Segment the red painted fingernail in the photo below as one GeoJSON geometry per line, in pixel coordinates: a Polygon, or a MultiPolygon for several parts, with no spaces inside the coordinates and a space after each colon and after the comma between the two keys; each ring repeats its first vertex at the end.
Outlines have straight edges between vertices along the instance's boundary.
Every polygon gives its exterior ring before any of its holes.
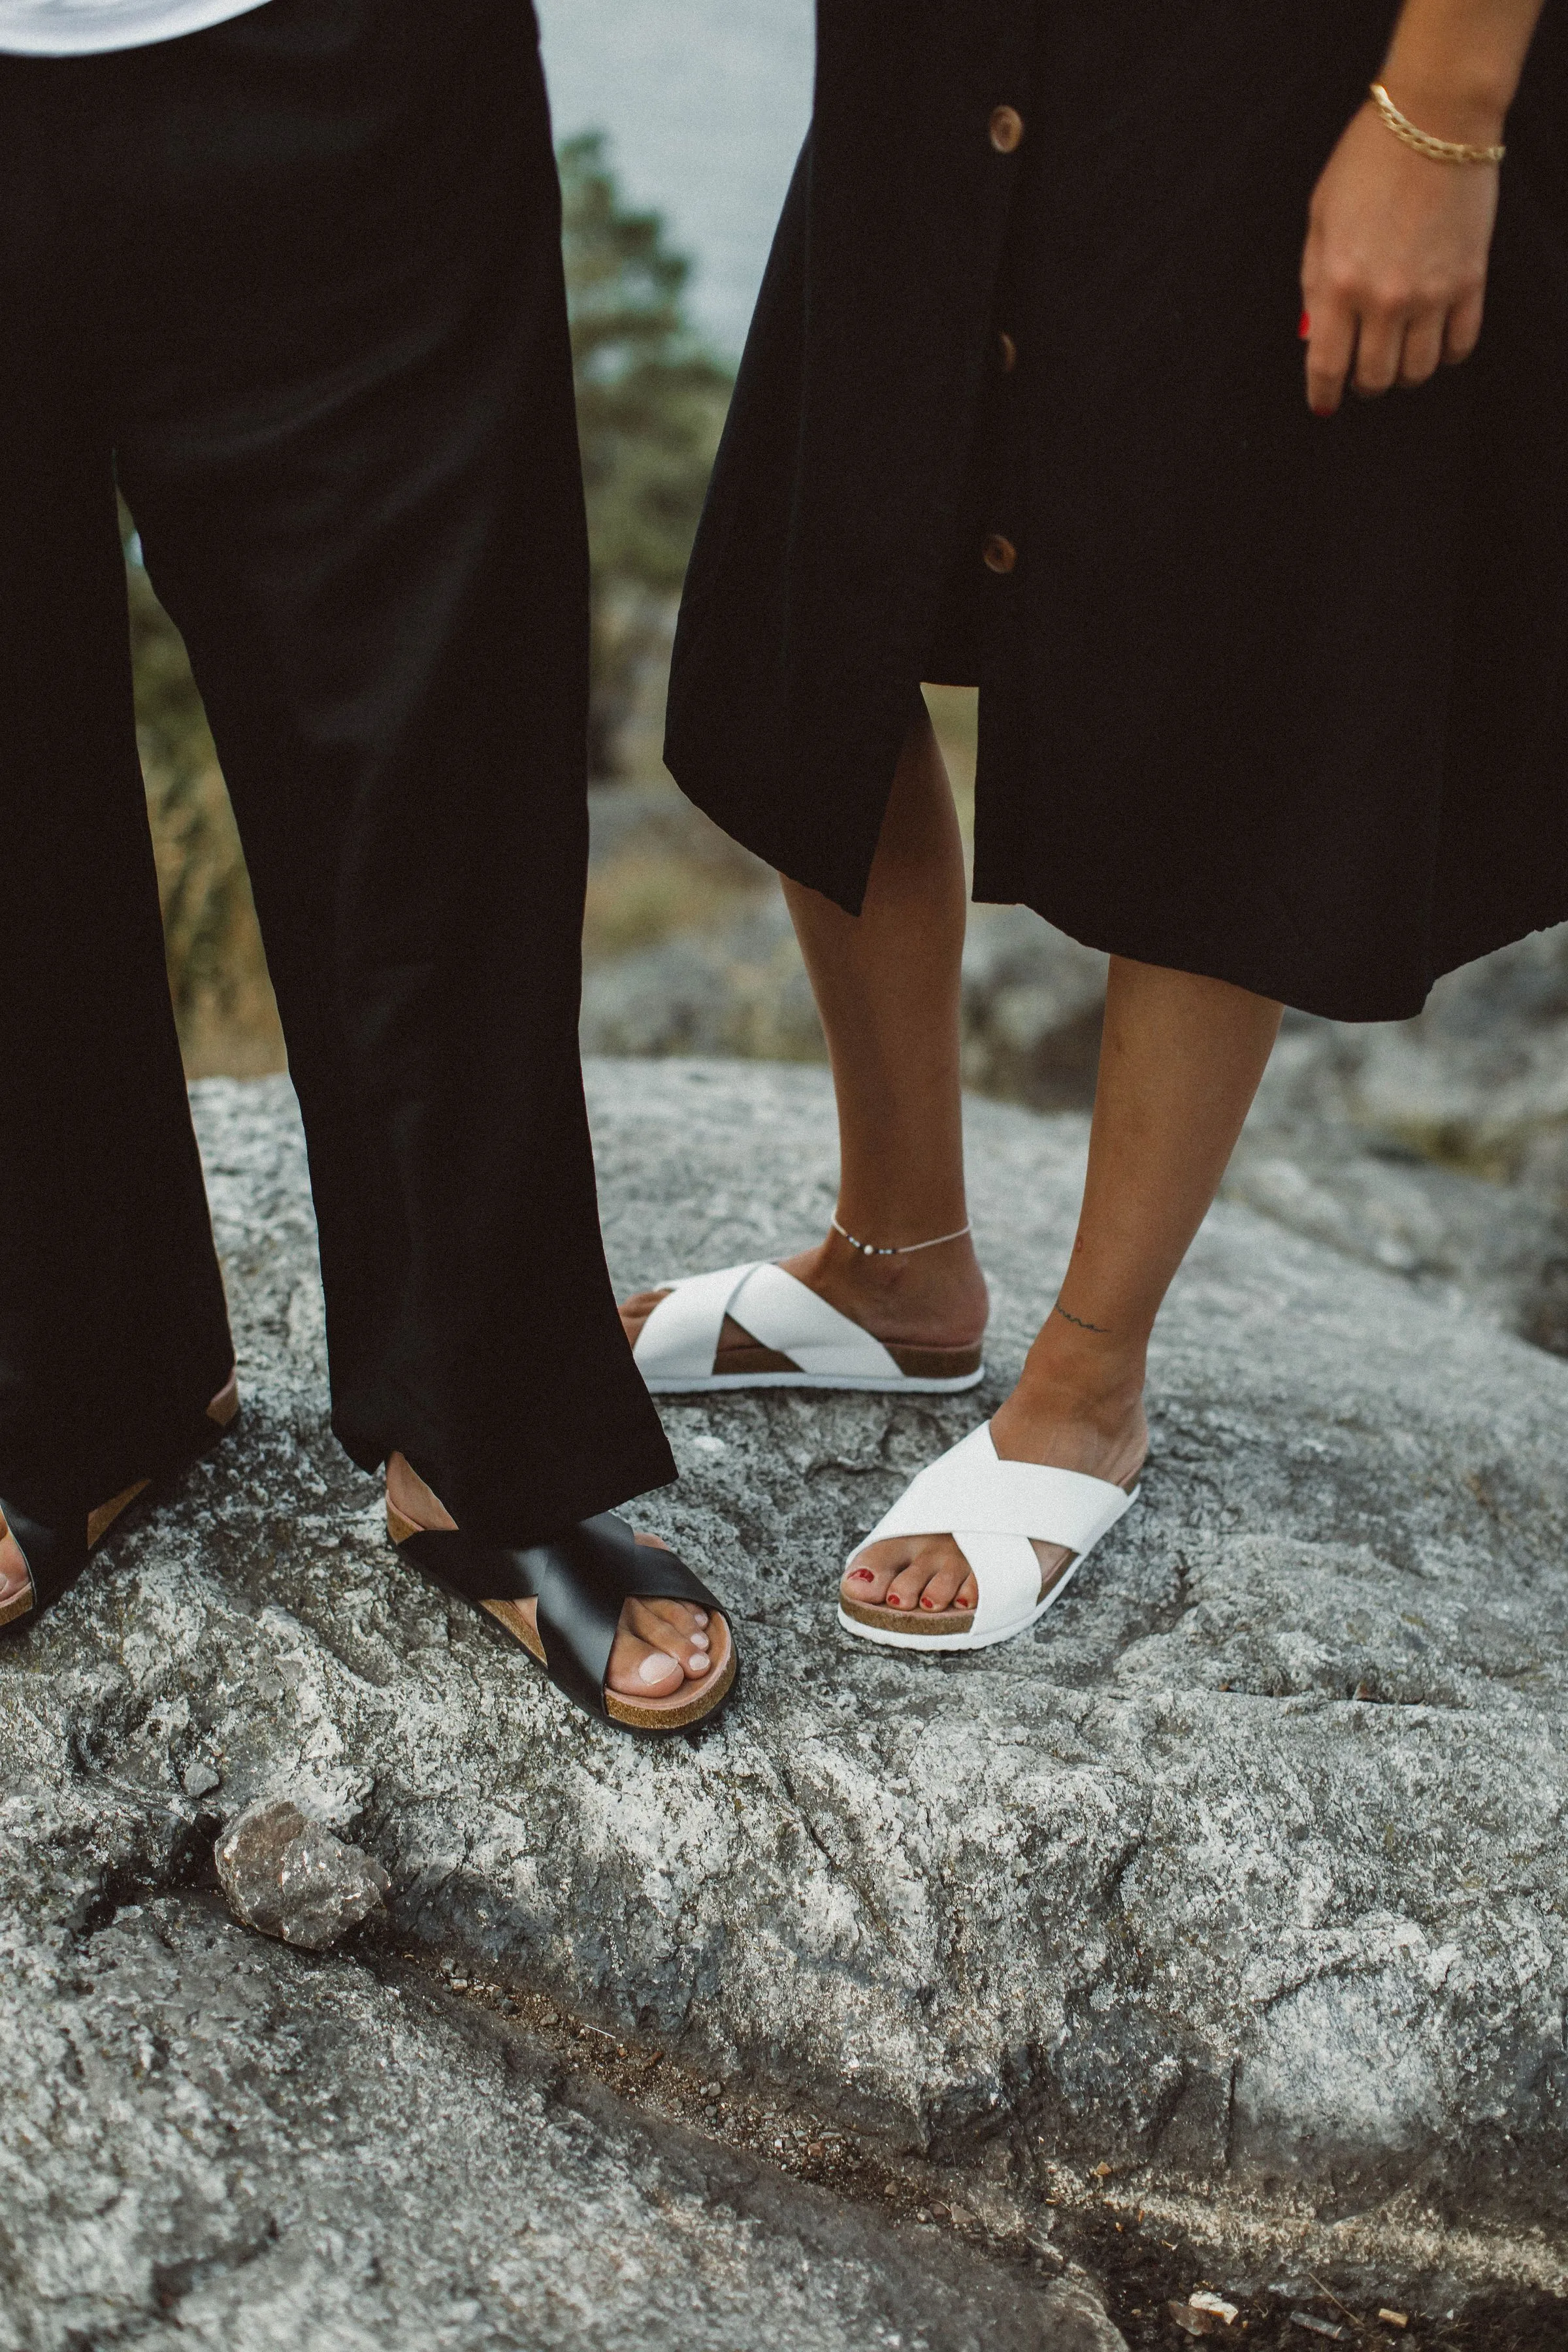
{"type": "Polygon", "coordinates": [[[1333,415],[1335,412],[1331,407],[1312,405],[1311,414],[1317,418],[1328,418],[1333,415]]]}
{"type": "Polygon", "coordinates": [[[1309,313],[1304,309],[1300,314],[1298,330],[1299,337],[1302,340],[1309,339],[1311,331],[1309,313]]]}

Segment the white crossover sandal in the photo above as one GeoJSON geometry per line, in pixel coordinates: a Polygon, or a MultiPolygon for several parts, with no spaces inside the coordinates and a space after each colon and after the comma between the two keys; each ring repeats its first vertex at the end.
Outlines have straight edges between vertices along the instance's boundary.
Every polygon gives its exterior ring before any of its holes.
{"type": "Polygon", "coordinates": [[[998,1458],[987,1423],[982,1425],[918,1474],[889,1512],[854,1549],[846,1566],[851,1570],[868,1547],[889,1538],[950,1533],[968,1561],[979,1593],[976,1609],[925,1612],[840,1600],[837,1621],[844,1630],[865,1640],[901,1649],[943,1653],[990,1646],[1025,1631],[1059,1597],[1096,1544],[1125,1515],[1139,1493],[1085,1474],[998,1458]],[[1033,1547],[1035,1541],[1062,1548],[1073,1555],[1047,1583],[1033,1547]]]}
{"type": "Polygon", "coordinates": [[[752,1262],[674,1281],[649,1314],[635,1344],[634,1358],[652,1394],[695,1394],[745,1389],[805,1389],[936,1394],[968,1391],[984,1377],[981,1348],[918,1348],[883,1343],[775,1263],[752,1262]],[[726,1319],[739,1327],[746,1345],[725,1342],[726,1319]]]}

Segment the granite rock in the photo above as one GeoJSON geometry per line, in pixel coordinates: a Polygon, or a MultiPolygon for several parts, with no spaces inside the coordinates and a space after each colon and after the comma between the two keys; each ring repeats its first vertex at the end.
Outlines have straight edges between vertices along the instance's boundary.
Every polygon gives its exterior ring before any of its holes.
{"type": "MultiPolygon", "coordinates": [[[[398,1947],[458,1956],[724,2082],[776,2084],[879,2146],[945,2168],[963,2203],[1015,2242],[1106,2217],[1207,2250],[1228,2291],[1269,2280],[1443,2309],[1497,2283],[1555,2292],[1568,2284],[1568,1871],[1560,1828],[1568,1799],[1568,1365],[1384,1274],[1231,1204],[1215,1211],[1174,1289],[1152,1360],[1156,1449],[1141,1503],[1032,1636],[973,1656],[914,1664],[840,1635],[830,1608],[837,1562],[916,1466],[1004,1394],[1065,1259],[1081,1174],[1084,1120],[971,1103],[972,1205],[994,1296],[988,1383],[967,1401],[773,1396],[668,1405],[682,1483],[637,1507],[729,1601],[747,1671],[737,1702],[705,1737],[649,1749],[570,1709],[489,1625],[431,1590],[385,1549],[377,1496],[328,1437],[303,1156],[282,1081],[197,1090],[248,1404],[242,1432],[107,1553],[47,1623],[0,1662],[0,1900],[15,1981],[63,1981],[115,1905],[189,1883],[213,1835],[255,1797],[284,1789],[384,1867],[398,1947]],[[193,1759],[219,1774],[218,1793],[186,1793],[193,1759]]],[[[612,1260],[625,1286],[805,1242],[833,1202],[834,1129],[824,1072],[672,1062],[597,1066],[590,1081],[612,1260]]],[[[364,1967],[252,1945],[268,1969],[364,1967]]],[[[46,2090],[17,2095],[47,2126],[46,2090]]]]}
{"type": "Polygon", "coordinates": [[[119,2343],[229,2352],[365,2352],[372,2347],[660,2352],[853,2352],[900,2346],[926,2352],[1117,2352],[1122,2342],[1088,2291],[859,2211],[669,2124],[652,2126],[508,2030],[406,1969],[307,1958],[244,1934],[210,1902],[186,1895],[121,1905],[54,1956],[37,1954],[0,2026],[7,2129],[0,2138],[0,2339],[13,2352],[67,2352],[119,2343]]]}
{"type": "MultiPolygon", "coordinates": [[[[392,1883],[377,1861],[306,1816],[288,1797],[261,1798],[244,1809],[215,1845],[215,1859],[219,1879],[233,1915],[241,1924],[309,1951],[321,1952],[374,1915],[383,1914],[392,1883]]],[[[195,1793],[190,1769],[181,1778],[187,1793],[195,1793]]]]}

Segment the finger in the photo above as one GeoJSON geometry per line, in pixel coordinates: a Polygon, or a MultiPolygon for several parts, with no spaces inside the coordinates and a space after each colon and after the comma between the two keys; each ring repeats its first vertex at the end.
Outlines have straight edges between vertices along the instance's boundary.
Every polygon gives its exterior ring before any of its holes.
{"type": "Polygon", "coordinates": [[[1445,362],[1455,365],[1468,358],[1475,350],[1480,332],[1484,305],[1484,287],[1460,299],[1449,311],[1444,330],[1443,356],[1445,362]]]}
{"type": "Polygon", "coordinates": [[[1405,312],[1363,310],[1360,320],[1352,381],[1354,390],[1364,398],[1385,394],[1398,380],[1407,320],[1405,312]]]}
{"type": "Polygon", "coordinates": [[[1413,388],[1428,381],[1440,364],[1443,353],[1446,321],[1445,313],[1431,310],[1414,320],[1407,325],[1402,352],[1398,380],[1401,387],[1413,388]]]}
{"type": "Polygon", "coordinates": [[[1307,303],[1310,329],[1306,352],[1307,401],[1314,415],[1327,417],[1340,408],[1356,346],[1356,316],[1342,299],[1323,293],[1307,303]]]}

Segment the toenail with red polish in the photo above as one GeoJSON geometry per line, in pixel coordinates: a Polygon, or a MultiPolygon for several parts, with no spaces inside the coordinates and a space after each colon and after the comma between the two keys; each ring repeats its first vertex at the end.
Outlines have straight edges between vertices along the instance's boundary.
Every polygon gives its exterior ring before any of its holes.
{"type": "Polygon", "coordinates": [[[851,1570],[850,1580],[869,1582],[874,1580],[872,1572],[865,1570],[851,1570]]]}

